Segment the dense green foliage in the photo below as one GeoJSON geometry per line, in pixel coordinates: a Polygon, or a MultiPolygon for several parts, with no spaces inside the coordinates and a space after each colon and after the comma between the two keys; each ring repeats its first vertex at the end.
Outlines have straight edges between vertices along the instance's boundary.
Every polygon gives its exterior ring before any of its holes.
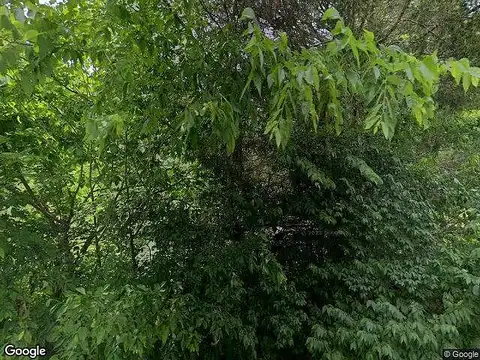
{"type": "Polygon", "coordinates": [[[439,359],[442,347],[480,347],[480,177],[480,115],[477,90],[480,79],[476,47],[480,27],[478,9],[462,1],[446,7],[445,1],[393,2],[375,0],[357,8],[354,1],[259,2],[176,0],[171,1],[69,0],[61,4],[7,1],[0,9],[0,346],[10,343],[18,347],[44,346],[52,359],[439,359]],[[436,15],[424,21],[444,28],[425,29],[419,23],[429,9],[436,15]],[[390,18],[380,9],[393,8],[390,18]],[[458,44],[461,29],[465,42],[458,44]]]}

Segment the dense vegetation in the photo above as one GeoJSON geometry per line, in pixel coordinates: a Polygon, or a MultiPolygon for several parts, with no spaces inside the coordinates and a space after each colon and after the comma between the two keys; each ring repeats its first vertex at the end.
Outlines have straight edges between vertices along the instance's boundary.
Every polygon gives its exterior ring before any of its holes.
{"type": "Polygon", "coordinates": [[[21,347],[44,346],[51,359],[438,359],[444,347],[480,347],[480,114],[478,98],[480,7],[465,1],[357,1],[69,0],[53,4],[7,1],[0,8],[0,342],[21,347]]]}

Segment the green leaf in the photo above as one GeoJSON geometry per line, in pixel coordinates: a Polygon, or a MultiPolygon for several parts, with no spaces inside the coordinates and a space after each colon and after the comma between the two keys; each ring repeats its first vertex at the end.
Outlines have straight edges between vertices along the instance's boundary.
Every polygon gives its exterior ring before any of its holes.
{"type": "Polygon", "coordinates": [[[50,55],[54,47],[54,45],[48,37],[44,34],[39,34],[37,38],[37,41],[39,49],[39,59],[41,60],[50,55]]]}
{"type": "Polygon", "coordinates": [[[259,50],[259,54],[260,68],[263,74],[265,73],[264,66],[264,55],[262,50],[260,48],[259,50]]]}
{"type": "Polygon", "coordinates": [[[274,128],[275,128],[278,126],[278,122],[275,120],[278,116],[280,113],[282,109],[279,109],[273,114],[268,123],[263,134],[266,135],[272,132],[274,128]]]}
{"type": "Polygon", "coordinates": [[[469,72],[465,72],[463,75],[462,80],[462,85],[465,93],[466,92],[467,92],[471,84],[471,76],[469,72]]]}
{"type": "Polygon", "coordinates": [[[476,67],[471,67],[470,69],[471,81],[473,86],[477,87],[479,83],[480,77],[480,68],[476,67]]]}
{"type": "Polygon", "coordinates": [[[272,86],[274,81],[273,79],[273,75],[271,74],[270,73],[267,77],[267,83],[269,90],[272,86]]]}
{"type": "Polygon", "coordinates": [[[471,74],[471,82],[474,87],[477,87],[479,83],[480,77],[478,73],[471,71],[470,76],[471,74]]]}
{"type": "Polygon", "coordinates": [[[38,31],[34,29],[31,29],[25,32],[25,38],[30,41],[36,41],[39,33],[38,32],[38,31]]]}
{"type": "Polygon", "coordinates": [[[240,20],[253,20],[256,18],[253,9],[249,7],[248,7],[243,10],[240,20]]]}
{"type": "Polygon", "coordinates": [[[464,58],[460,59],[462,60],[457,61],[458,64],[461,72],[466,72],[470,70],[470,63],[468,59],[464,58]]]}
{"type": "Polygon", "coordinates": [[[283,68],[280,68],[278,71],[278,84],[281,85],[286,76],[285,72],[283,68]]]}
{"type": "Polygon", "coordinates": [[[428,82],[434,82],[436,79],[436,74],[423,62],[421,62],[419,68],[420,72],[423,76],[428,82]]]}
{"type": "Polygon", "coordinates": [[[359,68],[360,66],[360,61],[358,49],[354,41],[353,35],[351,38],[350,36],[350,43],[349,41],[350,47],[351,49],[355,59],[356,59],[357,65],[359,68]]]}
{"type": "Polygon", "coordinates": [[[373,43],[374,41],[374,34],[371,32],[365,29],[363,30],[364,32],[364,39],[368,42],[373,43]]]}
{"type": "Polygon", "coordinates": [[[458,62],[454,61],[448,61],[447,63],[449,66],[450,72],[453,77],[454,78],[457,85],[459,85],[460,82],[462,77],[462,72],[460,69],[458,62]]]}
{"type": "Polygon", "coordinates": [[[78,292],[83,295],[86,295],[86,293],[85,289],[81,287],[77,287],[76,290],[78,292]]]}
{"type": "Polygon", "coordinates": [[[261,96],[262,84],[262,78],[261,74],[257,73],[256,72],[254,79],[254,84],[260,96],[261,96]]]}
{"type": "Polygon", "coordinates": [[[375,79],[376,80],[378,80],[379,79],[381,74],[380,75],[380,71],[378,67],[376,66],[373,67],[373,68],[375,79]]]}
{"type": "Polygon", "coordinates": [[[410,82],[413,82],[415,80],[414,77],[411,66],[410,64],[407,64],[405,70],[407,77],[410,82]]]}
{"type": "Polygon", "coordinates": [[[123,119],[120,115],[116,114],[114,115],[112,115],[113,129],[114,127],[115,134],[117,137],[121,135],[124,127],[124,123],[123,119]]]}
{"type": "Polygon", "coordinates": [[[227,151],[232,154],[235,148],[235,137],[234,135],[230,133],[228,136],[227,141],[227,151]]]}
{"type": "Polygon", "coordinates": [[[377,174],[375,172],[364,160],[354,156],[348,156],[347,159],[350,165],[355,168],[358,169],[363,176],[370,181],[371,181],[377,185],[383,185],[383,181],[381,177],[377,174]]]}
{"type": "Polygon", "coordinates": [[[338,51],[338,47],[336,42],[334,41],[332,41],[327,44],[327,50],[330,54],[335,55],[338,51]]]}
{"type": "Polygon", "coordinates": [[[332,19],[335,20],[335,19],[339,19],[341,18],[339,13],[338,12],[335,8],[331,7],[332,8],[327,9],[327,11],[323,14],[322,19],[324,21],[332,19]]]}
{"type": "Polygon", "coordinates": [[[370,129],[375,126],[379,121],[381,116],[377,115],[382,105],[381,104],[377,104],[376,106],[372,108],[367,117],[365,121],[365,128],[366,130],[370,129]]]}
{"type": "Polygon", "coordinates": [[[414,115],[416,120],[419,125],[423,125],[423,113],[422,108],[420,105],[416,104],[413,106],[412,107],[412,111],[414,115]]]}
{"type": "Polygon", "coordinates": [[[280,35],[280,39],[278,43],[278,47],[281,52],[282,50],[282,52],[286,50],[288,46],[288,37],[285,32],[281,32],[280,35]]]}
{"type": "Polygon", "coordinates": [[[159,332],[160,332],[160,338],[162,342],[163,343],[165,344],[167,340],[170,333],[170,329],[169,328],[167,325],[162,325],[159,332]]]}
{"type": "Polygon", "coordinates": [[[106,330],[103,325],[99,325],[101,326],[97,329],[96,340],[96,344],[97,346],[101,344],[105,338],[105,336],[106,330]]]}
{"type": "Polygon", "coordinates": [[[255,75],[253,68],[249,75],[248,79],[242,92],[240,97],[240,101],[242,99],[246,92],[249,88],[252,81],[255,75]]]}
{"type": "Polygon", "coordinates": [[[429,55],[424,58],[422,62],[423,65],[432,73],[434,78],[438,78],[439,74],[438,63],[435,53],[434,55],[429,55]]]}
{"type": "Polygon", "coordinates": [[[274,129],[273,132],[275,136],[275,139],[277,147],[279,148],[281,144],[282,140],[282,137],[279,129],[278,127],[274,129]]]}
{"type": "Polygon", "coordinates": [[[296,76],[296,80],[299,88],[303,87],[302,86],[303,79],[305,74],[303,71],[299,71],[296,76]]]}
{"type": "Polygon", "coordinates": [[[313,84],[314,86],[314,77],[313,72],[312,65],[310,65],[306,72],[303,74],[305,75],[304,78],[307,83],[308,84],[312,86],[313,84]]]}
{"type": "Polygon", "coordinates": [[[382,129],[382,131],[384,135],[386,140],[391,140],[393,137],[395,128],[392,122],[387,120],[389,120],[390,119],[386,119],[381,123],[382,129]]]}
{"type": "Polygon", "coordinates": [[[27,73],[22,76],[21,83],[22,88],[26,95],[29,96],[32,94],[35,86],[34,79],[33,79],[31,74],[30,74],[27,73]]]}
{"type": "Polygon", "coordinates": [[[0,27],[5,28],[3,29],[11,30],[12,32],[16,30],[15,26],[12,23],[7,15],[7,14],[0,16],[0,27]]]}
{"type": "Polygon", "coordinates": [[[317,70],[313,65],[312,67],[312,71],[314,86],[316,91],[319,92],[320,90],[320,78],[317,70]]]}
{"type": "Polygon", "coordinates": [[[400,85],[401,81],[399,77],[395,75],[390,75],[387,77],[387,81],[392,84],[397,86],[400,85]]]}
{"type": "Polygon", "coordinates": [[[345,74],[348,80],[351,85],[354,92],[357,93],[359,92],[360,86],[361,85],[359,76],[357,72],[353,71],[347,71],[346,74],[345,74]]]}
{"type": "Polygon", "coordinates": [[[365,129],[368,130],[372,128],[378,124],[381,119],[382,118],[378,115],[370,115],[366,118],[365,123],[365,129]]]}

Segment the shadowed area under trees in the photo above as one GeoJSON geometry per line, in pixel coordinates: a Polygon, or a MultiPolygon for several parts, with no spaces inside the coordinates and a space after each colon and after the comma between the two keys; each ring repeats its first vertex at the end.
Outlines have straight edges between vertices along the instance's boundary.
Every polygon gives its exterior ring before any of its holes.
{"type": "Polygon", "coordinates": [[[392,359],[440,359],[442,348],[480,348],[480,137],[479,66],[480,4],[474,1],[420,0],[314,1],[146,0],[71,0],[55,3],[7,1],[0,7],[0,346],[45,347],[49,359],[265,359],[392,359]]]}

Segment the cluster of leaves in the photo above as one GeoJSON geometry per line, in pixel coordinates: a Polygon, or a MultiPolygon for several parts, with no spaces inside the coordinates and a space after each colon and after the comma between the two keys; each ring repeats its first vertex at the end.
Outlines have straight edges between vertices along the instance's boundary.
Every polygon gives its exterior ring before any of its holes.
{"type": "Polygon", "coordinates": [[[391,359],[415,358],[424,359],[435,359],[443,347],[466,347],[479,344],[478,327],[475,321],[478,316],[478,267],[478,247],[468,245],[461,251],[446,249],[439,253],[433,253],[429,259],[416,258],[399,261],[392,259],[382,261],[372,260],[356,263],[350,267],[330,271],[337,266],[329,266],[329,273],[313,266],[312,271],[325,282],[338,281],[345,287],[343,291],[336,294],[336,303],[324,306],[322,310],[321,323],[313,327],[311,336],[307,341],[309,348],[321,358],[334,359],[349,359],[359,355],[366,359],[370,358],[385,357],[391,359]],[[367,275],[363,278],[358,277],[359,273],[367,275]]]}
{"type": "MultiPolygon", "coordinates": [[[[286,35],[282,33],[278,41],[271,40],[262,33],[259,27],[250,23],[246,34],[251,34],[251,38],[245,50],[250,56],[251,68],[246,88],[252,80],[260,96],[265,79],[272,94],[270,116],[265,132],[276,138],[277,146],[287,142],[291,131],[293,118],[300,114],[313,123],[313,128],[317,131],[319,119],[324,113],[334,119],[336,132],[340,133],[344,125],[343,112],[347,105],[341,101],[349,101],[353,98],[360,103],[356,106],[369,109],[365,115],[365,129],[373,129],[375,134],[380,127],[387,139],[392,139],[398,120],[398,113],[406,107],[421,127],[428,128],[430,119],[434,117],[434,105],[433,96],[437,90],[437,85],[441,76],[449,72],[458,84],[462,82],[465,92],[472,85],[477,87],[480,79],[480,68],[471,67],[468,60],[440,62],[435,54],[426,56],[421,60],[404,52],[395,46],[377,48],[373,34],[366,29],[362,38],[357,39],[350,28],[346,27],[338,13],[332,7],[323,16],[323,20],[338,20],[331,33],[334,38],[325,48],[305,50],[301,52],[293,52],[288,48],[286,35]]],[[[248,8],[244,13],[244,18],[255,20],[248,8]]]]}

